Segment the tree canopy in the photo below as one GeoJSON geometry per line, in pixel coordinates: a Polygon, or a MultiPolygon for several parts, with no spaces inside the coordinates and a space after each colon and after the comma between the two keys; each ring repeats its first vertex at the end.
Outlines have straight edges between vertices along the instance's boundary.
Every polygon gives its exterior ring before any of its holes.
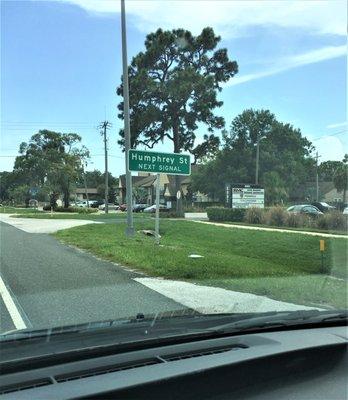
{"type": "Polygon", "coordinates": [[[74,133],[60,133],[47,130],[40,130],[37,134],[33,135],[28,143],[22,142],[19,149],[20,156],[16,157],[14,168],[14,172],[26,177],[26,183],[31,187],[36,187],[45,188],[49,193],[54,204],[58,194],[63,192],[64,201],[64,205],[68,207],[71,188],[75,185],[82,167],[82,160],[89,156],[88,150],[83,146],[80,145],[81,137],[74,133]]]}
{"type": "Polygon", "coordinates": [[[343,191],[343,204],[347,203],[346,202],[346,194],[348,186],[348,155],[346,154],[343,160],[336,169],[333,176],[333,182],[337,191],[339,192],[343,191]]]}
{"type": "MultiPolygon", "coordinates": [[[[218,92],[222,90],[222,83],[226,82],[238,72],[238,67],[236,61],[230,61],[225,48],[216,49],[221,38],[215,34],[212,28],[206,28],[197,36],[193,36],[189,31],[182,29],[177,29],[170,31],[159,30],[146,36],[145,50],[134,57],[129,68],[131,139],[131,146],[136,147],[141,144],[151,149],[158,143],[166,139],[172,141],[174,152],[187,151],[192,151],[194,147],[195,133],[200,123],[207,125],[209,133],[224,127],[224,119],[214,114],[214,110],[224,104],[217,97],[218,92]]],[[[119,117],[123,119],[123,101],[118,106],[120,111],[119,117]]],[[[124,147],[124,131],[120,130],[121,139],[119,143],[124,147]]],[[[117,90],[118,95],[123,96],[123,87],[121,83],[117,90]]]]}
{"type": "Polygon", "coordinates": [[[265,186],[268,203],[278,203],[284,200],[300,185],[314,177],[315,169],[315,163],[311,155],[313,148],[311,143],[301,134],[300,130],[293,127],[289,124],[279,122],[269,110],[256,110],[250,109],[237,116],[231,123],[230,131],[225,133],[223,146],[214,159],[198,168],[193,175],[192,189],[209,195],[217,200],[224,201],[224,183],[255,183],[256,148],[255,144],[258,136],[263,139],[260,142],[260,184],[265,186]]]}
{"type": "MultiPolygon", "coordinates": [[[[84,172],[87,188],[96,188],[100,197],[100,198],[104,198],[105,194],[105,173],[103,173],[99,170],[96,169],[92,171],[86,171],[84,172]]],[[[116,193],[118,185],[118,178],[115,178],[109,171],[108,176],[108,201],[112,203],[116,201],[116,193]]],[[[84,177],[81,175],[77,183],[77,187],[84,188],[84,177]]]]}

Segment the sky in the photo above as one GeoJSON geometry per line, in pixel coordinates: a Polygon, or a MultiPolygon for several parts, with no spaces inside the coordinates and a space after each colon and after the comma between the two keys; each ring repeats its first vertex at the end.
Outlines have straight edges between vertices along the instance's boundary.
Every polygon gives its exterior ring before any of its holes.
{"type": "MultiPolygon", "coordinates": [[[[234,117],[247,108],[268,109],[282,122],[290,123],[312,141],[320,155],[320,161],[341,160],[348,151],[347,96],[347,6],[345,0],[313,1],[302,0],[294,1],[278,0],[274,1],[184,0],[126,0],[128,52],[128,60],[144,49],[145,36],[160,27],[164,29],[185,28],[198,35],[205,26],[211,26],[221,37],[220,47],[227,47],[230,60],[236,60],[239,66],[239,73],[225,85],[219,97],[225,103],[216,113],[224,117],[228,128],[234,117]]],[[[1,117],[0,170],[11,170],[21,142],[26,141],[41,128],[64,132],[75,132],[81,135],[83,144],[89,148],[91,157],[87,170],[104,169],[103,142],[98,127],[105,118],[113,124],[108,132],[109,170],[115,176],[125,172],[124,155],[117,143],[119,130],[124,123],[117,118],[117,105],[120,100],[116,93],[122,71],[120,19],[120,0],[91,0],[27,1],[1,0],[1,117]]],[[[172,142],[164,142],[153,150],[172,151],[172,142]]],[[[206,130],[200,126],[195,143],[200,143],[206,130]]]]}

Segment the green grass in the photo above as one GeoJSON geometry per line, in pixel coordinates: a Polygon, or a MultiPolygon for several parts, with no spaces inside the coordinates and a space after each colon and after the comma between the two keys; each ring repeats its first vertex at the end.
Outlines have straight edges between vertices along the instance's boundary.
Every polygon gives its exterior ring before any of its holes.
{"type": "Polygon", "coordinates": [[[22,214],[26,216],[29,214],[34,214],[38,216],[42,214],[43,214],[43,212],[32,208],[19,208],[8,206],[2,206],[4,207],[0,207],[0,213],[17,214],[22,214]]]}
{"type": "MultiPolygon", "coordinates": [[[[125,224],[87,225],[57,232],[54,236],[65,242],[87,250],[105,259],[113,261],[145,271],[148,275],[190,281],[248,292],[267,295],[273,298],[305,304],[311,302],[341,307],[346,298],[346,282],[338,279],[330,279],[328,284],[326,276],[321,274],[321,256],[319,250],[319,237],[272,232],[231,229],[186,221],[166,221],[161,221],[161,246],[155,246],[153,238],[137,233],[133,239],[127,239],[124,234],[125,224]],[[189,258],[189,254],[200,254],[205,258],[195,259],[189,258]],[[322,286],[326,287],[325,295],[319,291],[322,286]]],[[[344,238],[326,238],[325,270],[335,277],[345,279],[346,273],[348,240],[344,238]]],[[[137,229],[153,229],[154,221],[139,219],[136,224],[137,229]]]]}
{"type": "Polygon", "coordinates": [[[278,300],[289,302],[296,304],[302,304],[310,306],[342,308],[347,308],[347,281],[337,280],[325,275],[298,275],[300,276],[277,277],[228,279],[215,279],[198,281],[196,282],[204,285],[218,287],[248,293],[252,293],[269,297],[278,300]]]}

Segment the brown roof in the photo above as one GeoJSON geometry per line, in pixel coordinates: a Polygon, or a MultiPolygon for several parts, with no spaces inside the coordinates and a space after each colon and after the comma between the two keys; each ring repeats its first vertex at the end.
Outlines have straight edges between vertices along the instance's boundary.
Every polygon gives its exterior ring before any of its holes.
{"type": "MultiPolygon", "coordinates": [[[[121,188],[125,188],[126,186],[126,175],[124,174],[119,176],[119,187],[121,188]]],[[[132,184],[134,185],[139,181],[148,177],[140,176],[132,176],[132,184]]]]}
{"type": "Polygon", "coordinates": [[[149,187],[153,186],[156,180],[156,176],[152,175],[153,176],[145,176],[140,177],[143,178],[138,180],[133,184],[134,186],[135,187],[149,187]]]}
{"type": "MultiPolygon", "coordinates": [[[[98,194],[98,192],[97,188],[87,188],[87,193],[92,194],[98,194]]],[[[84,194],[86,193],[86,189],[84,188],[77,188],[75,191],[76,194],[84,194]]]]}

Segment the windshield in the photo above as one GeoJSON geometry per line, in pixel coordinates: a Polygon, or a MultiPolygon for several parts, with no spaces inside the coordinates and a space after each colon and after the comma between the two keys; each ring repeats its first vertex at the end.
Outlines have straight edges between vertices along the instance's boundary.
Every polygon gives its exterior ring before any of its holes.
{"type": "MultiPolygon", "coordinates": [[[[88,1],[72,0],[50,1],[12,1],[1,3],[2,65],[0,227],[1,231],[0,332],[59,332],[62,327],[89,329],[98,326],[118,330],[118,321],[161,319],[161,325],[180,316],[187,328],[196,316],[229,315],[232,322],[244,316],[234,329],[242,329],[246,317],[262,315],[267,319],[280,313],[313,312],[317,321],[329,311],[334,314],[347,308],[347,196],[346,45],[347,1],[184,1],[88,1]]],[[[301,313],[285,319],[293,324],[306,320],[301,313]]]]}

